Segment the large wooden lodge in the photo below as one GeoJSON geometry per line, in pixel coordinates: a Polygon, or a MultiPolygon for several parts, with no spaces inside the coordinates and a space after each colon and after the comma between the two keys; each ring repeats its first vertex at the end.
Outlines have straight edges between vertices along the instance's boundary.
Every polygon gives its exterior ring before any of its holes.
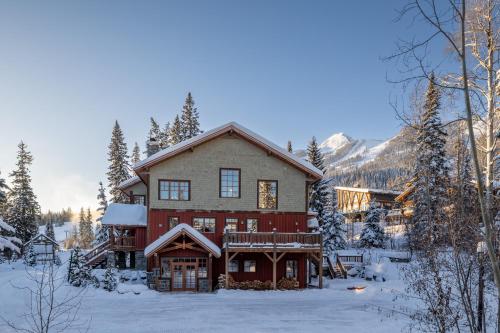
{"type": "Polygon", "coordinates": [[[157,289],[168,291],[211,291],[222,274],[227,284],[231,276],[234,281],[271,281],[273,288],[281,278],[296,279],[299,288],[307,288],[311,263],[316,265],[321,276],[322,241],[320,233],[309,232],[308,225],[308,199],[309,186],[323,177],[322,171],[233,121],[159,152],[133,166],[136,176],[121,184],[120,189],[130,197],[130,205],[111,204],[102,221],[112,229],[110,239],[89,253],[89,264],[96,265],[107,259],[105,253],[111,251],[118,267],[145,268],[154,279],[157,289]]]}

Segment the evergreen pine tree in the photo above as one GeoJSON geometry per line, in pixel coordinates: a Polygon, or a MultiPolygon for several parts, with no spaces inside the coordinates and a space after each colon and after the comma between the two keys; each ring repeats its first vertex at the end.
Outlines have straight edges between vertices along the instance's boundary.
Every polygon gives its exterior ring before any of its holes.
{"type": "MultiPolygon", "coordinates": [[[[311,185],[309,199],[309,208],[313,211],[317,213],[316,219],[317,218],[320,226],[322,226],[324,222],[325,216],[325,207],[327,203],[328,191],[326,182],[322,179],[317,181],[311,185]]],[[[317,168],[323,171],[325,170],[323,159],[323,156],[317,144],[316,138],[313,137],[307,148],[307,152],[308,160],[317,168]]]]}
{"type": "Polygon", "coordinates": [[[372,201],[370,204],[360,237],[360,246],[367,248],[384,248],[385,236],[384,230],[380,223],[382,218],[385,213],[383,208],[379,208],[376,203],[372,201]]]}
{"type": "Polygon", "coordinates": [[[0,176],[0,216],[3,216],[7,207],[7,192],[9,188],[8,187],[6,183],[5,179],[0,176]]]}
{"type": "Polygon", "coordinates": [[[169,147],[170,145],[170,122],[167,122],[161,136],[160,145],[161,149],[164,149],[169,147]]]}
{"type": "Polygon", "coordinates": [[[15,233],[15,229],[4,221],[0,215],[0,252],[1,252],[7,249],[11,251],[16,253],[20,253],[20,247],[22,244],[21,240],[15,237],[14,238],[15,233]]]}
{"type": "Polygon", "coordinates": [[[155,120],[155,119],[151,117],[150,119],[151,123],[150,131],[149,132],[148,139],[146,143],[146,153],[147,157],[148,157],[156,153],[161,149],[160,146],[160,141],[162,140],[163,134],[158,124],[155,120]]]}
{"type": "Polygon", "coordinates": [[[186,98],[185,103],[182,110],[181,119],[181,141],[189,139],[201,133],[199,126],[200,126],[199,121],[199,117],[197,109],[194,105],[195,105],[194,99],[192,97],[191,93],[189,92],[186,98]]]}
{"type": "Polygon", "coordinates": [[[180,143],[182,140],[182,126],[178,115],[176,115],[173,124],[170,129],[170,136],[169,134],[170,145],[174,145],[180,143]]]}
{"type": "Polygon", "coordinates": [[[84,254],[82,252],[79,246],[76,246],[73,250],[71,256],[70,262],[68,268],[68,282],[73,286],[79,287],[86,286],[92,279],[91,270],[86,266],[84,254]]]}
{"type": "Polygon", "coordinates": [[[126,143],[125,143],[123,134],[117,121],[116,120],[112,133],[111,143],[108,147],[108,160],[110,164],[107,171],[110,193],[112,202],[119,203],[125,203],[129,202],[128,197],[117,187],[120,183],[130,178],[129,170],[130,166],[128,160],[128,152],[126,143]]]}
{"type": "Polygon", "coordinates": [[[31,241],[28,245],[27,249],[25,249],[25,252],[23,257],[24,261],[25,264],[29,266],[35,266],[36,264],[36,255],[34,249],[33,243],[31,241]]]}
{"type": "Polygon", "coordinates": [[[96,219],[97,223],[96,222],[95,240],[94,244],[96,245],[101,243],[109,239],[108,232],[108,228],[101,223],[103,217],[108,206],[105,191],[102,182],[99,182],[99,191],[97,197],[99,206],[97,209],[98,212],[100,212],[100,216],[96,219]]]}
{"type": "Polygon", "coordinates": [[[336,250],[345,249],[347,246],[346,238],[345,219],[343,215],[337,211],[337,193],[332,185],[327,199],[327,203],[325,209],[325,219],[322,227],[323,239],[323,247],[326,255],[332,255],[336,250]]]}
{"type": "Polygon", "coordinates": [[[38,232],[38,228],[37,221],[40,215],[40,207],[31,185],[31,178],[29,168],[33,160],[31,153],[27,150],[27,146],[22,142],[18,145],[17,169],[10,174],[12,178],[12,187],[7,199],[7,208],[4,219],[10,225],[16,229],[16,237],[20,239],[25,243],[35,236],[38,232]]]}
{"type": "Polygon", "coordinates": [[[108,263],[106,269],[103,282],[103,289],[104,289],[110,292],[115,290],[117,286],[117,282],[114,271],[113,267],[108,263]]]}
{"type": "Polygon", "coordinates": [[[412,196],[415,207],[408,235],[410,246],[416,249],[423,249],[427,246],[433,246],[441,243],[444,238],[444,225],[446,221],[446,215],[444,210],[447,205],[447,192],[450,187],[449,172],[445,151],[446,134],[442,129],[442,125],[439,114],[440,104],[440,92],[433,82],[433,76],[426,93],[426,99],[418,130],[415,170],[415,190],[412,196]]]}
{"type": "Polygon", "coordinates": [[[45,225],[45,235],[53,240],[55,240],[54,226],[53,223],[52,218],[48,218],[45,225]]]}
{"type": "Polygon", "coordinates": [[[85,216],[84,229],[80,231],[82,236],[81,237],[82,244],[84,248],[90,248],[94,240],[93,226],[92,215],[90,211],[90,208],[87,208],[86,214],[85,216]]]}
{"type": "Polygon", "coordinates": [[[135,142],[131,157],[131,163],[132,165],[137,163],[141,160],[140,155],[140,150],[139,146],[137,142],[135,142]]]}
{"type": "Polygon", "coordinates": [[[292,142],[289,140],[287,144],[287,148],[288,152],[293,153],[292,142]]]}

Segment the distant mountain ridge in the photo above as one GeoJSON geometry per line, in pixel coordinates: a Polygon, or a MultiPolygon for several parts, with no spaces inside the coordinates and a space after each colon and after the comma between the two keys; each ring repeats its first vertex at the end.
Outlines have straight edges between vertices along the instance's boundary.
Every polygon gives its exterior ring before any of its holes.
{"type": "MultiPolygon", "coordinates": [[[[335,184],[343,186],[356,186],[398,190],[403,188],[404,183],[409,179],[412,171],[412,163],[415,145],[413,144],[414,130],[404,127],[397,135],[387,140],[371,139],[357,139],[343,133],[335,133],[322,142],[319,146],[324,155],[327,176],[333,178],[335,184]]],[[[306,154],[305,150],[299,150],[295,153],[303,158],[306,154]]]]}

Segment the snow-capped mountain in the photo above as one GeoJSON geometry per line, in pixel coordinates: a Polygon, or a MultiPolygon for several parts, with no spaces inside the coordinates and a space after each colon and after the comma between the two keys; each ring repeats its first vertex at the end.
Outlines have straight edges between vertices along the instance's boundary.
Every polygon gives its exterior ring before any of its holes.
{"type": "MultiPolygon", "coordinates": [[[[400,183],[404,183],[405,179],[409,176],[414,145],[410,141],[413,136],[410,130],[404,129],[394,137],[387,140],[375,139],[357,139],[343,133],[335,133],[322,142],[319,146],[324,155],[327,172],[327,176],[335,178],[338,185],[349,186],[357,185],[390,189],[398,188],[400,183]]],[[[296,152],[296,154],[303,157],[305,153],[304,149],[296,152]]]]}

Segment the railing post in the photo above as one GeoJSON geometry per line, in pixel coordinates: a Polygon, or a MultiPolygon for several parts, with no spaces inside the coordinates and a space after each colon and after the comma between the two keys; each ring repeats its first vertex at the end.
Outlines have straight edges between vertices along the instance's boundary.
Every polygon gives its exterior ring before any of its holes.
{"type": "Polygon", "coordinates": [[[230,234],[228,230],[226,228],[225,232],[225,236],[224,234],[226,240],[224,246],[225,244],[225,289],[229,289],[229,242],[230,234]]]}
{"type": "Polygon", "coordinates": [[[277,288],[277,274],[276,270],[277,266],[276,259],[277,259],[276,255],[277,250],[276,237],[276,228],[273,228],[272,234],[273,236],[273,289],[276,290],[277,288]]]}

